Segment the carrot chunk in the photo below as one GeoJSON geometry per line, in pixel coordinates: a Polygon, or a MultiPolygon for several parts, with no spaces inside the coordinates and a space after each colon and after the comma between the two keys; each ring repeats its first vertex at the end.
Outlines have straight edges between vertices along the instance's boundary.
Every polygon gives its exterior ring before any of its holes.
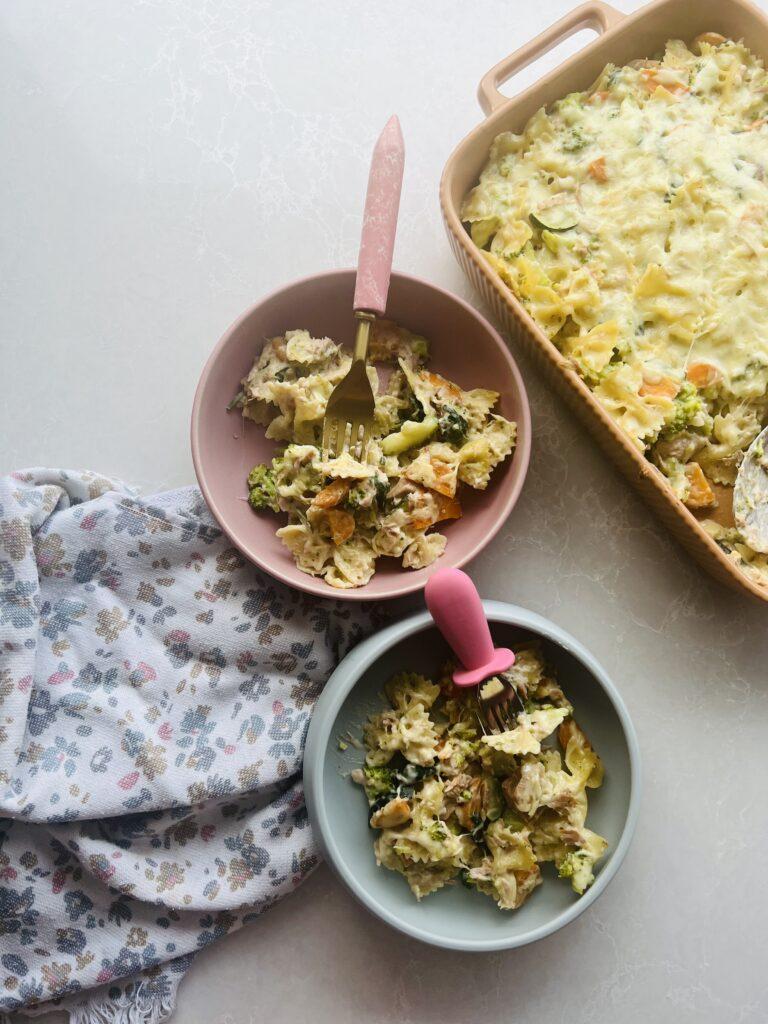
{"type": "Polygon", "coordinates": [[[643,85],[648,92],[653,93],[657,88],[661,87],[673,95],[679,95],[689,92],[689,87],[681,82],[673,80],[661,80],[659,77],[659,69],[655,68],[643,68],[640,72],[642,79],[643,85]]]}
{"type": "Polygon", "coordinates": [[[332,537],[334,544],[339,545],[352,536],[355,530],[355,521],[354,516],[350,513],[345,511],[333,509],[329,509],[326,513],[332,537]]]}
{"type": "Polygon", "coordinates": [[[716,503],[715,495],[699,463],[691,462],[686,465],[684,471],[690,486],[688,495],[685,501],[686,506],[692,509],[712,508],[716,503]]]}
{"type": "Polygon", "coordinates": [[[438,374],[428,371],[422,371],[421,376],[433,386],[436,390],[445,395],[457,398],[461,396],[461,390],[457,385],[438,374]]]}
{"type": "Polygon", "coordinates": [[[315,507],[323,509],[331,509],[338,505],[346,496],[350,490],[351,484],[349,480],[335,479],[315,495],[312,503],[315,507]]]}
{"type": "Polygon", "coordinates": [[[457,497],[450,498],[438,493],[438,518],[434,521],[437,522],[461,518],[463,513],[461,505],[457,497]]]}
{"type": "Polygon", "coordinates": [[[588,165],[588,172],[592,178],[599,182],[604,182],[608,180],[608,177],[605,165],[605,157],[601,156],[593,161],[588,165]]]}
{"type": "Polygon", "coordinates": [[[654,380],[644,379],[638,393],[641,397],[650,396],[660,396],[672,399],[676,396],[679,390],[679,384],[671,378],[667,377],[661,377],[660,379],[654,380]]]}
{"type": "Polygon", "coordinates": [[[718,370],[714,365],[704,362],[698,362],[688,366],[686,373],[686,378],[698,388],[701,389],[714,385],[720,378],[720,374],[718,370]]]}

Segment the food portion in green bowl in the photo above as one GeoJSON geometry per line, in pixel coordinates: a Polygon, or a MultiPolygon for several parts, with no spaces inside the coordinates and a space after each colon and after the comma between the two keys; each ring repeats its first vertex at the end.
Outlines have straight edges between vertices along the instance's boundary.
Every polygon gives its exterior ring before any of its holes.
{"type": "Polygon", "coordinates": [[[475,687],[457,688],[452,681],[452,665],[448,663],[435,682],[420,673],[399,672],[384,686],[390,707],[370,716],[363,729],[365,763],[351,772],[352,780],[363,786],[368,803],[369,825],[378,833],[373,843],[377,865],[401,873],[418,900],[455,881],[493,898],[501,910],[518,910],[542,882],[541,863],[552,862],[561,878],[568,879],[574,891],[581,895],[594,882],[594,865],[605,853],[609,843],[586,825],[588,809],[587,789],[598,789],[603,783],[604,765],[573,716],[573,708],[536,643],[516,647],[516,660],[508,676],[526,705],[511,730],[498,734],[486,733],[475,687]]]}

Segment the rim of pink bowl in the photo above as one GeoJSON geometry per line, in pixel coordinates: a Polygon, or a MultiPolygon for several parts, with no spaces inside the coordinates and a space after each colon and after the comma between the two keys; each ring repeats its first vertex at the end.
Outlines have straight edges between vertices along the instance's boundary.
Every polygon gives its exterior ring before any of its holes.
{"type": "MultiPolygon", "coordinates": [[[[230,530],[210,490],[200,455],[200,416],[201,402],[209,374],[231,336],[259,307],[281,294],[316,279],[354,274],[356,268],[339,268],[303,276],[272,290],[255,302],[230,324],[215,346],[205,363],[194,396],[190,428],[190,435],[193,465],[199,486],[208,507],[224,533],[239,551],[270,576],[293,588],[330,600],[391,600],[422,590],[425,584],[421,571],[403,570],[391,592],[367,593],[367,585],[346,590],[332,588],[320,578],[304,574],[306,579],[297,580],[262,559],[230,530]]],[[[513,510],[522,489],[529,466],[531,446],[531,418],[527,390],[516,362],[498,330],[478,310],[454,293],[415,275],[392,270],[392,278],[406,279],[428,290],[440,293],[463,308],[484,326],[507,362],[517,387],[521,406],[517,421],[517,439],[513,457],[519,468],[506,496],[504,504],[493,526],[459,558],[446,563],[442,557],[434,565],[435,569],[443,565],[461,568],[471,561],[492,541],[513,510]]]]}

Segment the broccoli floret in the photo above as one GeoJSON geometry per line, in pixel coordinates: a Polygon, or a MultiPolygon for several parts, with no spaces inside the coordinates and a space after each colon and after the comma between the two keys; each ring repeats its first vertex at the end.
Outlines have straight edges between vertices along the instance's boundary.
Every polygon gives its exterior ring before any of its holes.
{"type": "Polygon", "coordinates": [[[691,426],[704,426],[708,418],[708,413],[701,397],[693,384],[686,380],[674,400],[674,409],[671,417],[665,425],[664,430],[665,434],[677,434],[691,426]]]}
{"type": "Polygon", "coordinates": [[[350,488],[345,499],[345,503],[347,507],[353,510],[367,506],[370,493],[365,487],[360,486],[350,488]]]}
{"type": "Polygon", "coordinates": [[[592,860],[584,850],[576,850],[566,854],[558,868],[558,875],[562,878],[570,878],[573,890],[581,895],[594,881],[594,875],[592,869],[592,860]]]}
{"type": "Polygon", "coordinates": [[[412,353],[419,363],[422,363],[426,361],[429,355],[429,343],[425,337],[413,335],[410,343],[412,353]]]}
{"type": "Polygon", "coordinates": [[[393,771],[385,766],[375,766],[365,765],[363,769],[364,777],[364,788],[369,800],[375,800],[395,791],[396,785],[393,771]]]}
{"type": "Polygon", "coordinates": [[[438,433],[441,440],[449,444],[462,445],[466,439],[468,428],[467,419],[455,407],[444,406],[438,419],[438,433]]]}
{"type": "Polygon", "coordinates": [[[428,826],[428,833],[433,840],[438,841],[442,841],[446,839],[449,834],[444,824],[440,819],[436,819],[428,826]]]}
{"type": "Polygon", "coordinates": [[[274,463],[271,468],[262,463],[254,467],[248,475],[247,482],[249,491],[248,502],[254,510],[268,509],[276,512],[280,512],[275,477],[275,468],[274,463]]]}
{"type": "Polygon", "coordinates": [[[580,127],[576,126],[570,129],[569,135],[562,143],[562,149],[567,152],[576,152],[586,147],[590,141],[585,135],[580,127]]]}
{"type": "Polygon", "coordinates": [[[389,480],[385,474],[381,473],[373,477],[363,481],[350,489],[345,499],[345,505],[352,511],[367,509],[374,505],[380,508],[383,507],[384,501],[390,487],[389,480]]]}

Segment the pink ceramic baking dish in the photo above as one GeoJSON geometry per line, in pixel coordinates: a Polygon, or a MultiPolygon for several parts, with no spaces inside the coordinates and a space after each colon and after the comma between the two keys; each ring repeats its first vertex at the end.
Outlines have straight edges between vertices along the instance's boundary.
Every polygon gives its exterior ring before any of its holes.
{"type": "MultiPolygon", "coordinates": [[[[226,331],[205,365],[194,400],[191,427],[192,454],[198,481],[211,511],[234,544],[252,561],[285,583],[323,597],[357,600],[391,598],[422,589],[433,567],[417,571],[405,569],[394,559],[379,559],[375,576],[362,589],[338,590],[298,570],[289,552],[274,534],[286,517],[254,513],[246,502],[246,476],[254,464],[270,460],[277,450],[275,444],[265,438],[263,428],[225,410],[266,339],[300,327],[351,346],[353,327],[351,313],[356,271],[337,270],[306,278],[283,287],[255,304],[226,331]]],[[[503,340],[487,320],[459,298],[429,282],[393,272],[386,315],[431,341],[430,367],[465,388],[484,386],[500,391],[499,412],[517,423],[517,445],[512,457],[494,472],[489,488],[483,492],[462,490],[463,518],[440,526],[448,538],[447,550],[434,566],[461,566],[471,559],[493,538],[513,508],[522,487],[529,462],[531,435],[529,404],[521,375],[503,340]]]]}
{"type": "Polygon", "coordinates": [[[479,177],[494,138],[502,131],[520,132],[534,112],[573,91],[587,90],[609,61],[619,66],[664,50],[667,39],[678,38],[689,42],[699,34],[710,30],[743,42],[768,62],[768,19],[746,0],[657,0],[628,17],[597,0],[575,8],[565,17],[491,69],[482,80],[477,94],[487,119],[462,141],[446,163],[440,187],[441,208],[451,247],[461,266],[514,340],[531,351],[552,387],[582,420],[598,442],[688,551],[716,578],[767,601],[768,588],[747,577],[725,554],[671,490],[661,472],[639,452],[604,410],[583,381],[474,246],[459,218],[462,202],[479,177]],[[510,99],[500,93],[498,86],[568,37],[587,27],[598,33],[596,39],[529,88],[510,99]]]}

